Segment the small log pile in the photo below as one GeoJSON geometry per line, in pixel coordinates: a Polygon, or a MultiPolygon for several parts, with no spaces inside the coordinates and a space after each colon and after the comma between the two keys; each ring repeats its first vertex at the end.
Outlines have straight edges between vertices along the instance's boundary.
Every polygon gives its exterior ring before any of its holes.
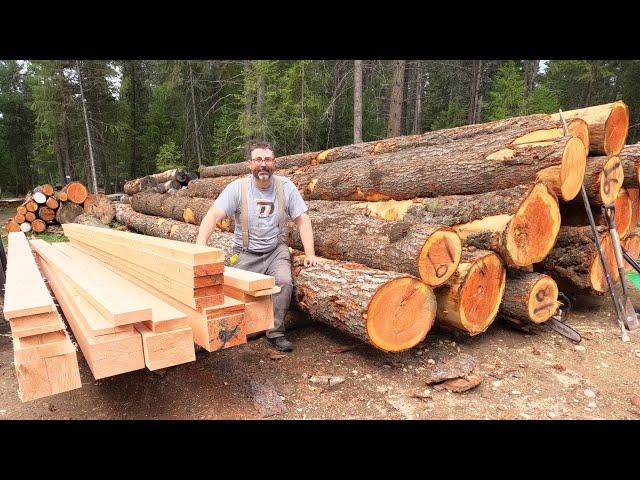
{"type": "Polygon", "coordinates": [[[103,194],[89,194],[85,185],[80,182],[75,181],[56,191],[52,185],[46,184],[38,186],[31,191],[20,205],[16,207],[16,214],[6,222],[5,228],[10,232],[30,232],[41,233],[45,231],[56,231],[56,226],[75,221],[78,216],[85,215],[81,221],[107,225],[112,222],[115,216],[114,206],[109,197],[103,194]]]}
{"type": "Polygon", "coordinates": [[[189,182],[198,178],[197,174],[192,173],[180,168],[175,168],[159,173],[145,176],[128,181],[124,184],[123,190],[126,195],[130,196],[143,191],[151,191],[161,193],[175,194],[179,190],[187,186],[189,182]]]}

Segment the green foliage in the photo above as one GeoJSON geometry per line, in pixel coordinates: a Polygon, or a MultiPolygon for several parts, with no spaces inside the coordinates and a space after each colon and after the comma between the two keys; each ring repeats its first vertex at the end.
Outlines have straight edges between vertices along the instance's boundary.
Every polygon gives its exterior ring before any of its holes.
{"type": "Polygon", "coordinates": [[[538,85],[529,95],[525,102],[525,108],[523,113],[528,114],[543,113],[547,113],[549,114],[558,112],[559,106],[558,100],[555,94],[544,85],[538,85]]]}
{"type": "Polygon", "coordinates": [[[156,171],[159,172],[165,171],[169,169],[177,168],[182,166],[182,155],[177,145],[172,141],[161,146],[160,146],[158,154],[156,156],[156,171]]]}
{"type": "Polygon", "coordinates": [[[459,97],[455,97],[448,105],[446,110],[441,111],[437,116],[431,126],[431,130],[435,130],[460,126],[466,124],[466,113],[462,106],[461,101],[459,97]]]}
{"type": "Polygon", "coordinates": [[[509,61],[504,64],[496,73],[486,106],[486,116],[487,120],[497,120],[510,117],[517,116],[523,113],[525,104],[524,95],[524,81],[520,72],[515,62],[509,61]]]}

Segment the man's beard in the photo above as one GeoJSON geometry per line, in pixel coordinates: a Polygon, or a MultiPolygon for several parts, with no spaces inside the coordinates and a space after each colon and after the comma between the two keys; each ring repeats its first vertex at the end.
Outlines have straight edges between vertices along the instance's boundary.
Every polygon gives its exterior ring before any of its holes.
{"type": "Polygon", "coordinates": [[[272,175],[272,172],[268,170],[262,169],[261,170],[255,171],[253,173],[254,177],[257,179],[262,181],[270,179],[272,175]]]}

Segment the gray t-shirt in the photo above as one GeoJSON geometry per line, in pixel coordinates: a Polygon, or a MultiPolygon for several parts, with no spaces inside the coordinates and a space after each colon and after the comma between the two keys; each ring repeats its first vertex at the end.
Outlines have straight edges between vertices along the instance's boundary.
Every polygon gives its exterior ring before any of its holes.
{"type": "MultiPolygon", "coordinates": [[[[279,215],[275,181],[273,176],[270,188],[262,190],[255,185],[253,175],[249,179],[248,197],[249,251],[258,253],[267,252],[275,249],[278,243],[279,215]]],[[[235,227],[233,241],[234,247],[242,249],[243,245],[240,216],[241,202],[241,179],[237,179],[227,185],[214,202],[214,205],[223,210],[229,218],[234,218],[235,227]]],[[[307,205],[291,180],[281,176],[283,182],[285,214],[294,220],[300,215],[308,210],[307,205]]],[[[280,241],[285,242],[284,234],[280,241]]]]}

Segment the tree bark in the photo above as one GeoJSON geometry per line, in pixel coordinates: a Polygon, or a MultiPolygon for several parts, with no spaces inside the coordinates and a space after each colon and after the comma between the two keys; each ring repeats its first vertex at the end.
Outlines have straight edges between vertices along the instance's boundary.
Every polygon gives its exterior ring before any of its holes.
{"type": "Polygon", "coordinates": [[[404,83],[406,60],[395,60],[394,63],[393,78],[392,87],[390,95],[389,111],[389,115],[387,133],[387,137],[394,137],[402,134],[401,127],[402,129],[402,109],[404,97],[404,83]]]}
{"type": "Polygon", "coordinates": [[[74,222],[75,218],[79,215],[83,214],[84,212],[83,208],[79,205],[74,203],[69,202],[61,205],[56,211],[56,221],[61,224],[74,222]]]}
{"type": "Polygon", "coordinates": [[[474,124],[479,121],[478,112],[479,96],[482,73],[482,60],[472,60],[472,72],[470,86],[470,98],[467,122],[469,124],[474,124]]]}
{"type": "Polygon", "coordinates": [[[539,60],[524,60],[524,98],[526,99],[534,89],[535,85],[535,80],[537,76],[539,68],[539,60]]]}
{"type": "MultiPolygon", "coordinates": [[[[634,260],[638,261],[640,257],[640,229],[634,228],[625,238],[621,240],[621,245],[629,254],[634,260]]],[[[632,267],[629,263],[625,261],[625,272],[632,272],[636,270],[632,267]]]]}
{"type": "MultiPolygon", "coordinates": [[[[563,135],[563,127],[561,121],[544,114],[536,114],[531,116],[518,117],[481,124],[464,126],[428,132],[420,135],[403,136],[333,148],[323,151],[277,157],[276,167],[280,169],[288,169],[333,162],[364,157],[371,157],[404,150],[411,150],[423,147],[442,145],[452,142],[466,140],[470,141],[474,138],[490,134],[500,134],[517,124],[526,134],[538,130],[548,130],[547,134],[558,138],[563,135]]],[[[248,173],[248,167],[246,162],[205,167],[200,171],[202,179],[208,178],[239,175],[248,173]]],[[[589,136],[587,124],[582,120],[578,119],[567,123],[571,134],[579,137],[585,144],[585,152],[588,151],[589,136]]],[[[543,140],[545,132],[540,132],[543,140]]]]}
{"type": "Polygon", "coordinates": [[[540,261],[547,255],[554,245],[561,223],[560,211],[556,197],[541,181],[533,185],[524,185],[504,190],[474,195],[459,195],[402,201],[376,202],[357,204],[367,215],[392,220],[399,220],[430,225],[443,225],[452,227],[465,244],[482,249],[496,251],[507,265],[527,266],[540,261]]]}
{"type": "Polygon", "coordinates": [[[353,143],[362,143],[362,60],[355,60],[354,63],[354,138],[353,143]]]}
{"type": "Polygon", "coordinates": [[[158,187],[158,182],[154,176],[147,176],[128,181],[124,184],[123,191],[128,195],[133,195],[139,192],[150,189],[154,189],[158,187]]]}
{"type": "Polygon", "coordinates": [[[295,280],[294,302],[297,307],[308,314],[315,320],[325,323],[383,351],[398,352],[412,348],[424,339],[433,325],[436,308],[435,298],[430,288],[416,278],[403,274],[372,269],[360,264],[321,259],[318,266],[305,268],[301,267],[302,257],[294,257],[293,275],[295,280]]]}
{"type": "MultiPolygon", "coordinates": [[[[580,291],[600,295],[608,291],[608,287],[592,235],[591,228],[587,226],[582,227],[562,226],[555,247],[543,261],[534,265],[535,271],[548,274],[558,283],[558,287],[563,291],[580,291]]],[[[600,241],[613,283],[619,280],[619,276],[610,236],[604,227],[598,227],[600,241]]]]}
{"type": "MultiPolygon", "coordinates": [[[[314,201],[309,203],[309,214],[313,227],[315,253],[329,259],[350,261],[364,264],[372,268],[408,273],[419,277],[430,286],[438,286],[445,282],[454,272],[460,259],[461,247],[460,239],[453,230],[436,225],[429,225],[399,221],[387,221],[366,216],[352,206],[352,202],[334,202],[314,201]]],[[[287,225],[287,242],[291,247],[302,250],[303,246],[299,232],[294,222],[290,221],[287,225]]]]}
{"type": "Polygon", "coordinates": [[[422,65],[421,61],[416,61],[416,80],[415,93],[414,114],[413,127],[412,131],[414,135],[420,134],[421,130],[422,93],[423,89],[422,78],[422,65]]]}
{"type": "Polygon", "coordinates": [[[629,145],[625,145],[619,155],[624,171],[624,186],[630,188],[638,188],[640,185],[640,142],[639,144],[629,145]]]}
{"type": "MultiPolygon", "coordinates": [[[[614,203],[626,178],[626,173],[618,156],[599,156],[597,157],[588,157],[585,172],[584,185],[591,204],[597,205],[614,203]]],[[[581,197],[579,203],[582,204],[581,197]]]]}
{"type": "Polygon", "coordinates": [[[638,225],[640,218],[640,190],[637,188],[627,188],[626,190],[628,195],[631,202],[631,206],[632,210],[630,222],[631,223],[630,230],[634,230],[638,225]]]}
{"type": "Polygon", "coordinates": [[[521,325],[531,322],[536,323],[543,323],[553,316],[559,307],[558,296],[558,288],[556,282],[548,275],[509,268],[507,272],[505,292],[499,311],[500,316],[514,323],[521,325]]]}
{"type": "Polygon", "coordinates": [[[136,212],[169,218],[188,223],[199,225],[213,203],[211,199],[205,198],[173,196],[150,192],[142,192],[132,196],[131,206],[136,212]]]}
{"type": "Polygon", "coordinates": [[[106,195],[100,194],[95,195],[88,195],[84,203],[84,212],[98,219],[102,224],[107,225],[111,223],[115,217],[115,209],[112,201],[106,195]]]}
{"type": "Polygon", "coordinates": [[[504,292],[506,271],[499,257],[493,252],[478,250],[473,251],[463,250],[462,257],[455,274],[441,287],[435,290],[438,305],[437,320],[439,324],[459,330],[473,336],[486,331],[496,317],[504,292]]]}
{"type": "MultiPolygon", "coordinates": [[[[280,170],[276,173],[290,178],[306,199],[378,201],[392,199],[401,200],[419,197],[482,193],[531,183],[539,177],[563,200],[570,200],[577,195],[582,184],[586,160],[584,146],[578,138],[561,136],[561,130],[532,128],[530,118],[525,125],[507,120],[503,124],[504,128],[496,133],[494,124],[485,135],[451,141],[441,145],[404,150],[366,158],[356,158],[325,165],[321,164],[295,170],[280,170]]],[[[191,182],[182,195],[215,198],[234,177],[221,177],[191,182]]],[[[543,116],[538,119],[548,125],[543,116]]],[[[474,125],[485,129],[488,125],[474,125]]]]}
{"type": "Polygon", "coordinates": [[[191,62],[188,62],[189,68],[189,74],[190,86],[192,109],[193,120],[194,126],[194,137],[195,147],[198,163],[198,168],[201,168],[203,163],[203,156],[201,151],[201,147],[199,135],[199,130],[195,97],[194,88],[193,74],[191,62]]]}
{"type": "Polygon", "coordinates": [[[77,70],[82,102],[83,110],[84,121],[86,130],[87,142],[89,153],[89,161],[90,181],[93,189],[93,193],[97,193],[97,182],[96,178],[94,157],[89,125],[86,104],[86,100],[84,96],[82,77],[79,61],[76,61],[77,70]]]}
{"type": "MultiPolygon", "coordinates": [[[[629,123],[629,114],[627,105],[620,101],[613,103],[580,109],[562,112],[562,116],[567,120],[578,118],[585,120],[589,129],[589,136],[590,144],[589,151],[590,155],[617,155],[622,150],[627,136],[629,123]]],[[[559,114],[553,114],[553,118],[559,119],[559,114]]]]}

